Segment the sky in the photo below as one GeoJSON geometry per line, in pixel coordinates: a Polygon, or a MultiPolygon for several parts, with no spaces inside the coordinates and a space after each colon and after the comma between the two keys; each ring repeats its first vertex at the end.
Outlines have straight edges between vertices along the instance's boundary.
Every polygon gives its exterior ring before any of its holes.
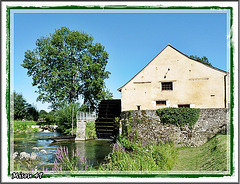
{"type": "Polygon", "coordinates": [[[11,15],[11,38],[12,42],[11,49],[13,56],[11,61],[14,65],[13,89],[18,93],[21,93],[27,102],[37,107],[38,110],[42,110],[51,111],[48,107],[50,104],[38,102],[36,100],[38,95],[35,91],[38,89],[32,86],[32,78],[27,75],[27,70],[21,66],[24,58],[24,53],[28,50],[33,50],[36,46],[35,41],[42,36],[46,37],[51,33],[64,26],[72,30],[77,30],[85,32],[93,36],[95,42],[101,43],[105,48],[109,55],[108,63],[106,69],[111,72],[110,78],[105,81],[108,89],[112,92],[115,99],[121,99],[121,93],[116,90],[127,82],[144,67],[160,52],[170,43],[174,47],[186,55],[206,56],[213,66],[225,71],[229,70],[228,61],[228,17],[225,11],[204,10],[204,11],[195,10],[173,11],[167,10],[135,11],[113,10],[115,11],[103,10],[98,10],[91,11],[63,10],[59,11],[47,10],[22,10],[20,11],[14,10],[11,15]]]}

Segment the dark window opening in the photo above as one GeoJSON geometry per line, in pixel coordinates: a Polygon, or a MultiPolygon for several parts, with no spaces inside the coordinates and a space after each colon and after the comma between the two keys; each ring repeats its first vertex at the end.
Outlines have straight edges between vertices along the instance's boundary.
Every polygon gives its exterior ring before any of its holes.
{"type": "Polygon", "coordinates": [[[156,105],[166,105],[166,101],[156,101],[156,105]]]}
{"type": "Polygon", "coordinates": [[[140,106],[137,106],[137,110],[140,110],[140,106]]]}
{"type": "Polygon", "coordinates": [[[173,83],[171,82],[162,82],[162,90],[173,90],[173,83]]]}
{"type": "Polygon", "coordinates": [[[190,108],[190,104],[182,104],[177,106],[180,108],[190,108]]]}

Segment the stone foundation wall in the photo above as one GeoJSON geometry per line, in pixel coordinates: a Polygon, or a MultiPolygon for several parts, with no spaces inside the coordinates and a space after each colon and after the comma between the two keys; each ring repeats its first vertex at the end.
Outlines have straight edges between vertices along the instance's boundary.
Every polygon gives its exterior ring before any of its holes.
{"type": "Polygon", "coordinates": [[[121,130],[120,132],[126,132],[128,126],[129,132],[128,139],[135,141],[141,141],[143,145],[160,142],[167,143],[171,141],[174,145],[179,147],[186,146],[199,146],[205,143],[214,136],[219,133],[229,133],[230,129],[230,110],[225,108],[212,109],[200,109],[200,115],[198,120],[191,130],[187,125],[180,127],[170,124],[163,124],[160,119],[155,110],[128,111],[122,112],[120,124],[121,130]]]}

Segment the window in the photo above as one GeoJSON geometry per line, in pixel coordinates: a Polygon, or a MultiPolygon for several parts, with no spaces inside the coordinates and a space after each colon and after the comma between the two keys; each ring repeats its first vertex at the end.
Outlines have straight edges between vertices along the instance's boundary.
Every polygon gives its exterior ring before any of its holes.
{"type": "Polygon", "coordinates": [[[166,105],[166,101],[156,101],[156,105],[166,105]]]}
{"type": "Polygon", "coordinates": [[[173,83],[171,82],[164,82],[160,83],[162,84],[162,90],[173,90],[173,83]]]}
{"type": "Polygon", "coordinates": [[[177,106],[180,108],[190,108],[190,104],[182,104],[177,106]]]}
{"type": "Polygon", "coordinates": [[[137,110],[140,110],[140,106],[137,106],[137,110]]]}

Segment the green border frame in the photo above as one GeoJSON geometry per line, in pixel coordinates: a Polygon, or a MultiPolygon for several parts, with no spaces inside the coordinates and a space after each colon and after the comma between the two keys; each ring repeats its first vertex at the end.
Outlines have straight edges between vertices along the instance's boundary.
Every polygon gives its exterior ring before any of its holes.
{"type": "Polygon", "coordinates": [[[28,7],[14,6],[15,7],[7,6],[6,17],[7,18],[6,25],[7,32],[6,61],[7,61],[6,66],[7,79],[6,94],[7,126],[8,146],[8,176],[11,176],[10,171],[10,76],[10,31],[10,10],[23,9],[67,9],[114,9],[112,10],[121,9],[134,10],[138,9],[142,10],[143,9],[147,9],[151,10],[156,9],[182,9],[184,10],[193,9],[200,10],[198,9],[207,10],[225,9],[230,10],[230,133],[230,174],[109,174],[70,174],[72,175],[66,174],[47,174],[42,176],[42,178],[61,177],[68,176],[75,177],[84,177],[88,178],[90,177],[94,178],[99,177],[117,177],[148,178],[188,178],[211,177],[217,177],[232,176],[234,171],[233,160],[233,144],[234,146],[233,140],[234,136],[233,119],[234,97],[233,92],[234,94],[234,79],[233,75],[234,75],[233,71],[234,65],[233,59],[234,55],[234,47],[232,38],[233,36],[232,28],[233,22],[233,7],[208,6],[199,7],[183,6],[170,6],[166,7],[162,6],[137,6],[117,5],[95,6],[81,6],[72,5],[67,6],[61,6],[51,7],[47,6],[37,7],[32,6],[28,7]]]}

